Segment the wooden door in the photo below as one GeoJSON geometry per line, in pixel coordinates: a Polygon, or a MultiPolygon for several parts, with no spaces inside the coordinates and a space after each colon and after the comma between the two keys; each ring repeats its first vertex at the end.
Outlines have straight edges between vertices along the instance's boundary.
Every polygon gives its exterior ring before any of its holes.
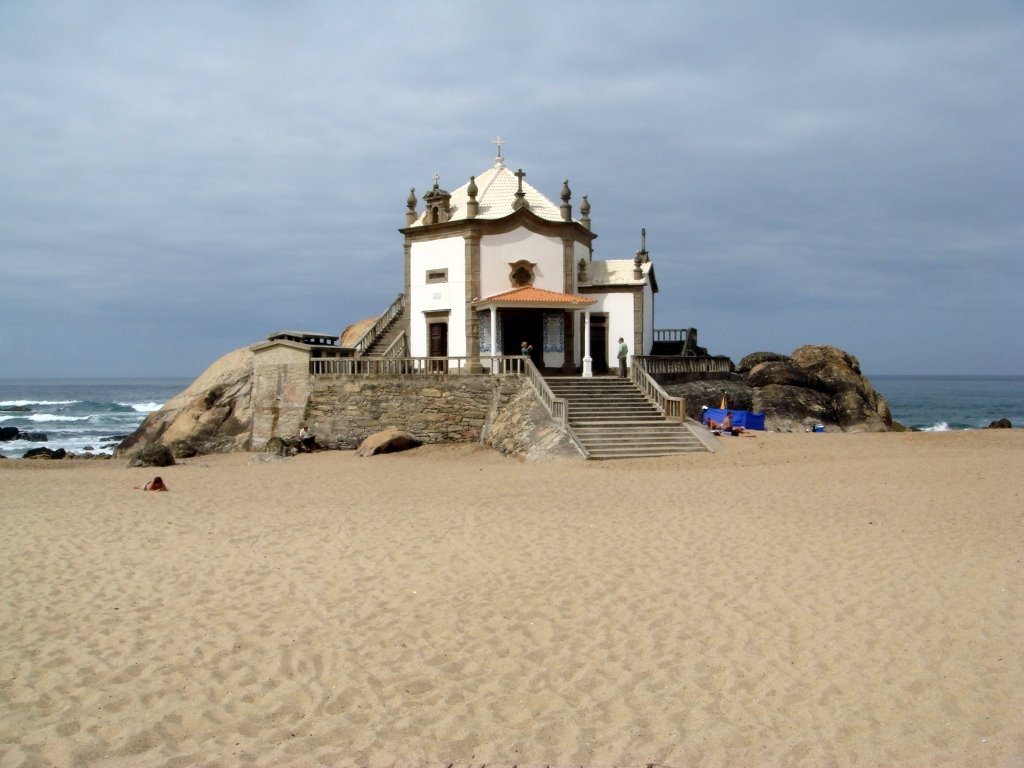
{"type": "MultiPolygon", "coordinates": [[[[448,323],[433,323],[428,326],[429,330],[429,356],[433,358],[445,358],[448,354],[448,323]]],[[[432,371],[443,372],[446,368],[446,361],[440,360],[433,360],[429,362],[432,371]]]]}

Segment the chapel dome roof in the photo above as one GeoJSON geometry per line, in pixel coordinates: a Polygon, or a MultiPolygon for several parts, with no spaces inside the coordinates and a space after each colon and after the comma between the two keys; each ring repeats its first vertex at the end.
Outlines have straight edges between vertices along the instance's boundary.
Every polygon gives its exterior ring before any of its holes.
{"type": "MultiPolygon", "coordinates": [[[[470,198],[469,188],[474,182],[477,189],[476,198],[478,205],[477,219],[493,220],[503,218],[513,213],[516,193],[519,188],[519,180],[515,173],[508,169],[501,158],[490,168],[450,193],[450,221],[463,220],[467,219],[467,204],[470,198]]],[[[523,179],[522,188],[530,211],[542,219],[559,222],[563,221],[559,207],[523,179]]],[[[424,226],[426,212],[421,212],[412,226],[424,226]]]]}

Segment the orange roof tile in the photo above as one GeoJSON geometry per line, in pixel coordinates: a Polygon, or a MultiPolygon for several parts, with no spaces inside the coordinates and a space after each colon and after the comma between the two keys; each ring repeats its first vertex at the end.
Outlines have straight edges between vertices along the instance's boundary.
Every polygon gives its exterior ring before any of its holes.
{"type": "Polygon", "coordinates": [[[492,305],[497,306],[534,305],[538,306],[570,308],[587,306],[597,302],[580,295],[562,293],[528,286],[515,289],[488,297],[477,299],[472,303],[477,306],[485,306],[492,305]]]}

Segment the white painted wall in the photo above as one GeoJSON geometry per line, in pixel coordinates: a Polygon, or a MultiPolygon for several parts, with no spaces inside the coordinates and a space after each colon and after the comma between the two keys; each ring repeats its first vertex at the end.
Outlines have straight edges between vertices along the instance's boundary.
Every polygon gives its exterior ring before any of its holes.
{"type": "Polygon", "coordinates": [[[466,355],[464,331],[465,311],[464,295],[466,288],[465,261],[465,241],[461,236],[451,238],[413,243],[410,250],[410,285],[409,308],[410,333],[409,346],[411,356],[426,356],[429,351],[425,312],[449,311],[449,355],[456,356],[466,355]],[[449,280],[445,283],[426,283],[427,271],[447,269],[449,280]]]}
{"type": "MultiPolygon", "coordinates": [[[[632,319],[633,315],[633,295],[629,293],[588,294],[587,297],[598,301],[588,309],[592,313],[608,313],[608,348],[606,352],[610,367],[617,365],[618,341],[619,336],[624,338],[629,348],[630,357],[637,351],[633,349],[632,337],[633,329],[632,319]]],[[[580,346],[582,356],[582,342],[580,346]]],[[[594,355],[593,348],[590,355],[594,355]]]]}
{"type": "Polygon", "coordinates": [[[496,295],[514,289],[509,280],[510,264],[523,259],[536,263],[534,287],[564,293],[567,288],[563,285],[562,258],[562,243],[560,239],[536,234],[523,228],[510,232],[482,238],[480,248],[481,276],[481,293],[483,297],[496,295]]]}

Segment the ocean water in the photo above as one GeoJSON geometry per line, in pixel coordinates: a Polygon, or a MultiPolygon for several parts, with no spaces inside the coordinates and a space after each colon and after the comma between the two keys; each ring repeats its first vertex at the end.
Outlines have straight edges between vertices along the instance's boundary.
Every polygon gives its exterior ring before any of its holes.
{"type": "Polygon", "coordinates": [[[929,431],[940,431],[984,428],[994,421],[1004,418],[1009,419],[1015,429],[1024,427],[1024,376],[881,376],[867,376],[872,385],[889,403],[894,420],[907,427],[929,431]]]}
{"type": "MultiPolygon", "coordinates": [[[[181,378],[126,379],[0,379],[0,427],[16,427],[22,432],[45,434],[47,439],[41,442],[22,440],[0,441],[0,454],[9,458],[19,458],[29,449],[42,446],[78,453],[110,454],[123,437],[133,432],[147,416],[188,386],[192,380],[181,378]]],[[[1008,418],[1016,428],[1024,427],[1024,376],[868,376],[871,383],[889,402],[894,419],[907,427],[935,431],[981,428],[1000,418],[1008,418]]]]}
{"type": "Polygon", "coordinates": [[[17,427],[21,433],[42,433],[48,438],[42,442],[19,439],[0,442],[0,454],[9,458],[20,458],[27,450],[43,446],[53,449],[63,448],[72,453],[110,454],[123,437],[133,432],[148,414],[159,409],[162,405],[189,385],[192,380],[183,378],[161,379],[130,378],[126,379],[0,379],[0,427],[17,427]]]}

